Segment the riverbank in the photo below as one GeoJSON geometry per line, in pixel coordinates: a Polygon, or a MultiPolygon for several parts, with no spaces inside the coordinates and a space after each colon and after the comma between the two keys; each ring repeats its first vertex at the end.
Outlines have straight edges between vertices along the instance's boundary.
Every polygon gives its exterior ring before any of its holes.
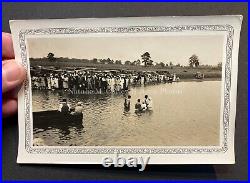
{"type": "Polygon", "coordinates": [[[30,58],[31,67],[42,67],[46,69],[50,69],[51,71],[56,70],[72,70],[79,69],[83,68],[102,72],[105,71],[114,70],[133,73],[134,72],[154,72],[161,73],[176,74],[181,80],[186,79],[195,79],[194,75],[198,72],[203,73],[206,79],[210,78],[215,79],[221,79],[221,68],[217,67],[207,66],[200,66],[196,68],[193,68],[185,66],[167,66],[163,67],[155,66],[148,66],[146,67],[142,65],[137,65],[115,64],[108,64],[94,63],[87,60],[83,61],[77,59],[73,59],[59,58],[54,61],[49,61],[49,60],[45,58],[39,59],[34,59],[30,58]]]}
{"type": "Polygon", "coordinates": [[[219,78],[211,78],[197,79],[195,79],[185,78],[178,81],[179,82],[196,82],[211,81],[220,81],[223,79],[219,78]]]}

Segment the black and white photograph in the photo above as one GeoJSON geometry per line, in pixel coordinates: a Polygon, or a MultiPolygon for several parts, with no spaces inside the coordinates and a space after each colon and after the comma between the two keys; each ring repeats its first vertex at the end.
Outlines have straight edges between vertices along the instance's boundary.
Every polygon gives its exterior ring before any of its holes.
{"type": "Polygon", "coordinates": [[[11,21],[11,28],[14,35],[15,50],[21,62],[28,72],[28,79],[26,80],[19,96],[19,110],[26,112],[19,114],[19,129],[24,129],[25,133],[20,134],[18,162],[88,163],[88,161],[98,163],[106,155],[120,154],[126,156],[134,154],[140,155],[144,158],[148,157],[149,163],[182,163],[186,164],[205,163],[234,164],[234,138],[235,99],[237,79],[237,57],[241,16],[207,16],[202,17],[157,17],[93,19],[11,21]],[[92,161],[82,155],[79,162],[78,157],[83,154],[88,154],[92,161]]]}
{"type": "Polygon", "coordinates": [[[200,35],[196,36],[184,35],[179,36],[158,35],[153,36],[139,36],[133,35],[110,37],[78,37],[70,38],[66,37],[54,38],[33,38],[27,39],[29,53],[32,90],[33,134],[34,145],[64,146],[178,146],[219,145],[221,80],[224,35],[200,35]]]}

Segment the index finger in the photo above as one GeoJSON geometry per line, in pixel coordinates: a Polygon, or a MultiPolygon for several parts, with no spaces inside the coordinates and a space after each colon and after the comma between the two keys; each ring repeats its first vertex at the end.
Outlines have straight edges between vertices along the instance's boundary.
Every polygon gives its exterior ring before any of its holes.
{"type": "Polygon", "coordinates": [[[15,57],[14,52],[12,38],[11,39],[11,34],[2,32],[2,58],[5,59],[13,59],[15,57]]]}

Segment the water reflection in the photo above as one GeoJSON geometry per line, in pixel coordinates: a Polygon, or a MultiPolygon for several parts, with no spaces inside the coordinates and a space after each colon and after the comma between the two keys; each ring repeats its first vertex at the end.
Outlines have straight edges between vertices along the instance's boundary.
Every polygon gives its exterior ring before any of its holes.
{"type": "Polygon", "coordinates": [[[121,95],[101,95],[71,94],[66,92],[46,91],[33,91],[33,111],[53,110],[57,109],[58,103],[62,98],[68,98],[69,103],[73,106],[78,102],[82,102],[84,109],[83,124],[54,124],[49,121],[45,124],[36,124],[34,121],[34,138],[43,138],[47,145],[54,145],[77,146],[85,145],[89,146],[110,145],[178,145],[218,145],[219,142],[220,92],[221,81],[205,81],[203,82],[184,82],[151,86],[132,88],[129,94],[132,96],[131,101],[131,106],[129,112],[123,109],[124,97],[121,95]],[[134,106],[138,98],[143,99],[146,93],[154,100],[154,109],[152,112],[138,113],[134,113],[134,106]]]}

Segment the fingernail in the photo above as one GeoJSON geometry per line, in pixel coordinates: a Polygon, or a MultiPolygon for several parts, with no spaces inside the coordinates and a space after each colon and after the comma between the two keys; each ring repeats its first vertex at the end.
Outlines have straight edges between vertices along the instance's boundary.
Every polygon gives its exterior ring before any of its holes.
{"type": "Polygon", "coordinates": [[[20,65],[14,62],[11,62],[9,63],[4,66],[4,70],[7,82],[14,82],[19,80],[19,77],[21,73],[21,69],[22,69],[20,65]]]}

